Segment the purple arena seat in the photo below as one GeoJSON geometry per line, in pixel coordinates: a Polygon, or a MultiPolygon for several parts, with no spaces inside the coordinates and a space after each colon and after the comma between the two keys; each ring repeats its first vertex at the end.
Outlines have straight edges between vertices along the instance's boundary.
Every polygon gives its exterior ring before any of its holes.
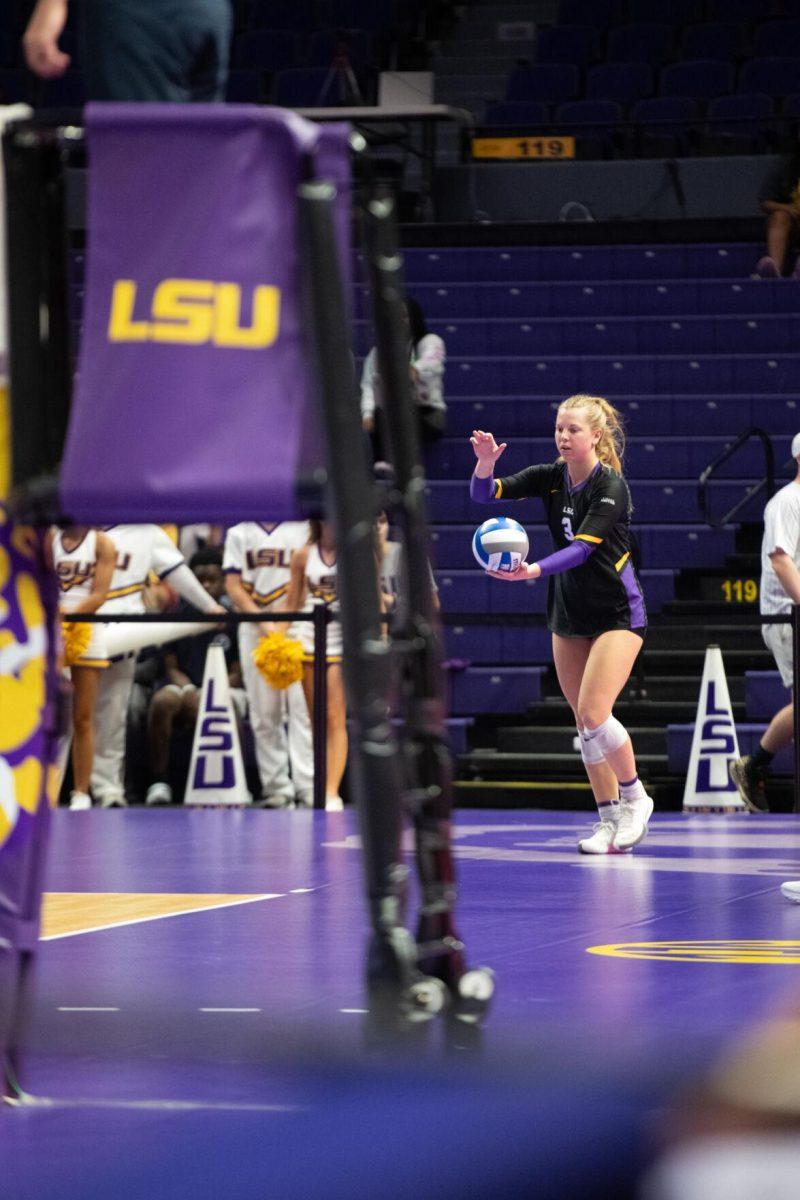
{"type": "Polygon", "coordinates": [[[541,681],[546,667],[504,667],[472,667],[460,672],[450,672],[450,710],[453,714],[506,713],[522,712],[542,697],[541,681]]]}
{"type": "Polygon", "coordinates": [[[619,21],[624,13],[625,6],[622,0],[560,0],[558,11],[558,23],[569,25],[593,25],[598,29],[602,29],[619,21]]]}
{"type": "Polygon", "coordinates": [[[771,97],[761,93],[741,93],[733,95],[718,97],[710,102],[707,111],[706,147],[718,151],[728,146],[735,152],[742,153],[759,152],[766,149],[774,114],[774,103],[771,97]]]}
{"type": "Polygon", "coordinates": [[[655,22],[680,27],[704,18],[704,0],[630,0],[629,11],[629,20],[636,23],[655,22]]]}
{"type": "Polygon", "coordinates": [[[511,72],[507,80],[506,101],[528,101],[532,100],[555,103],[575,98],[579,94],[580,76],[578,68],[574,65],[558,63],[542,63],[527,67],[519,67],[511,72]]]}
{"type": "Polygon", "coordinates": [[[619,63],[607,62],[590,68],[587,74],[586,94],[589,99],[609,99],[624,104],[632,103],[645,96],[651,95],[654,89],[654,72],[652,66],[647,63],[623,62],[619,63]]]}
{"type": "Polygon", "coordinates": [[[564,63],[584,67],[600,58],[600,37],[598,28],[590,25],[557,25],[540,30],[536,44],[536,62],[541,63],[564,63]]]}
{"type": "Polygon", "coordinates": [[[658,67],[670,56],[675,36],[675,32],[671,24],[657,24],[648,22],[625,25],[609,31],[606,52],[607,59],[612,62],[634,62],[647,63],[654,67],[658,67]]]}
{"type": "Polygon", "coordinates": [[[775,20],[766,22],[758,26],[755,32],[753,51],[754,57],[758,58],[778,56],[779,57],[788,56],[800,58],[800,20],[775,20]]]}
{"type": "Polygon", "coordinates": [[[781,112],[784,117],[795,121],[800,120],[800,93],[787,96],[783,101],[781,108],[781,112]]]}
{"type": "Polygon", "coordinates": [[[741,92],[760,92],[776,98],[790,95],[797,92],[800,78],[800,58],[779,57],[753,59],[743,64],[739,72],[737,90],[741,92]]]}
{"type": "Polygon", "coordinates": [[[659,96],[639,100],[631,107],[630,118],[637,126],[637,137],[640,153],[644,156],[675,156],[684,155],[689,152],[692,127],[697,117],[697,103],[693,98],[681,96],[659,96]]]}
{"type": "Polygon", "coordinates": [[[742,25],[729,21],[722,21],[690,25],[683,29],[680,47],[680,58],[686,60],[699,60],[733,62],[742,52],[745,35],[745,31],[742,25]]]}
{"type": "Polygon", "coordinates": [[[483,122],[488,125],[517,125],[527,127],[543,124],[549,120],[549,105],[538,101],[505,101],[487,105],[483,122]]]}
{"type": "Polygon", "coordinates": [[[706,20],[711,21],[729,21],[736,20],[746,22],[753,22],[764,16],[766,7],[765,0],[707,0],[706,9],[706,20]]]}
{"type": "Polygon", "coordinates": [[[274,29],[260,29],[240,34],[236,39],[233,51],[233,60],[236,67],[243,69],[253,69],[272,72],[297,67],[300,61],[300,42],[298,36],[293,32],[274,29]]]}
{"type": "Polygon", "coordinates": [[[322,4],[317,5],[317,11],[320,21],[332,28],[361,28],[374,32],[388,30],[397,22],[401,6],[397,0],[323,0],[322,4]]]}
{"type": "Polygon", "coordinates": [[[249,26],[254,29],[262,29],[308,31],[313,28],[314,14],[313,0],[250,0],[249,26]]]}
{"type": "MultiPolygon", "coordinates": [[[[666,67],[662,71],[660,81],[660,94],[667,96],[684,96],[699,99],[708,99],[731,91],[733,86],[733,67],[728,63],[711,60],[696,60],[679,62],[666,67]]],[[[747,90],[761,90],[755,88],[747,90]]]]}
{"type": "Polygon", "coordinates": [[[790,692],[784,687],[778,670],[749,670],[745,676],[745,691],[746,713],[749,720],[770,720],[775,713],[789,702],[790,692]]]}
{"type": "Polygon", "coordinates": [[[579,100],[563,103],[556,111],[556,119],[561,133],[575,136],[578,140],[577,146],[579,157],[611,157],[615,149],[615,135],[622,122],[622,108],[615,100],[579,100]]]}

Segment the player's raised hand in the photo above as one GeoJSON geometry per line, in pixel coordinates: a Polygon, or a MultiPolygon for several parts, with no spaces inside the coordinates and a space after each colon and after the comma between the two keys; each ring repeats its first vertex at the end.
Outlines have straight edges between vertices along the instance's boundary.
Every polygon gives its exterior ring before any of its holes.
{"type": "Polygon", "coordinates": [[[484,467],[493,467],[507,447],[507,443],[497,444],[491,431],[473,430],[470,441],[479,464],[484,467]]]}
{"type": "Polygon", "coordinates": [[[519,565],[514,571],[495,571],[487,569],[485,573],[493,578],[499,579],[505,582],[529,582],[539,577],[539,571],[538,564],[529,564],[523,561],[519,565]]]}

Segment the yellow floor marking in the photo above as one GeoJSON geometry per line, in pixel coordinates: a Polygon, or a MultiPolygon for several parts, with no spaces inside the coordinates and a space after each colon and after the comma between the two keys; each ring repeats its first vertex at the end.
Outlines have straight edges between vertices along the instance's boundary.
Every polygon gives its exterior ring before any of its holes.
{"type": "Polygon", "coordinates": [[[170,894],[148,893],[84,893],[45,893],[43,899],[41,940],[50,940],[127,925],[281,897],[282,894],[170,894]]]}
{"type": "Polygon", "coordinates": [[[800,965],[800,941],[796,940],[711,940],[656,942],[599,945],[587,948],[587,953],[611,957],[656,960],[670,962],[793,965],[800,965]]]}

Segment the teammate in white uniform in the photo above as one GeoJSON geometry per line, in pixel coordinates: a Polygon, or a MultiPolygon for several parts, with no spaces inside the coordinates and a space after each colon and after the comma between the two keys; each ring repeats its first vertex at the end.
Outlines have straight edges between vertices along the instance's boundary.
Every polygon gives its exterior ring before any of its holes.
{"type": "MultiPolygon", "coordinates": [[[[107,530],[117,549],[116,565],[107,599],[99,611],[107,615],[144,612],[143,592],[151,571],[162,579],[168,578],[170,585],[189,603],[200,612],[224,614],[224,610],[205,590],[191,571],[179,550],[161,528],[152,524],[123,524],[111,526],[107,530]]],[[[124,769],[127,711],[135,670],[136,654],[129,654],[111,662],[100,680],[95,711],[95,753],[92,774],[92,791],[103,807],[125,806],[124,769]]]]}
{"type": "MultiPolygon", "coordinates": [[[[253,622],[241,622],[239,629],[240,666],[248,700],[261,788],[261,803],[270,807],[286,807],[294,801],[299,805],[311,806],[313,802],[313,754],[310,722],[301,686],[297,683],[282,691],[272,688],[255,667],[252,654],[269,627],[253,622]]],[[[308,522],[289,522],[273,524],[243,522],[227,530],[223,559],[227,593],[237,612],[266,613],[283,605],[289,583],[292,555],[307,543],[310,533],[308,522]]],[[[287,632],[285,625],[279,625],[281,632],[287,632]]]]}
{"type": "MultiPolygon", "coordinates": [[[[311,520],[311,540],[292,557],[290,582],[284,606],[287,611],[313,612],[316,605],[326,605],[332,613],[338,613],[336,553],[331,523],[311,520]]],[[[347,760],[348,744],[346,724],[346,705],[341,665],[342,649],[341,625],[337,619],[327,625],[327,738],[326,807],[327,811],[341,811],[343,804],[339,791],[347,760]]],[[[313,684],[314,628],[310,621],[300,622],[294,632],[305,648],[303,686],[309,715],[313,711],[314,693],[313,684]]]]}
{"type": "MultiPolygon", "coordinates": [[[[115,545],[107,535],[81,526],[70,526],[63,529],[54,529],[51,534],[50,549],[59,588],[59,607],[63,613],[96,613],[106,598],[114,570],[115,545]]],[[[86,649],[77,661],[71,665],[73,734],[72,739],[73,787],[70,800],[70,810],[85,810],[91,808],[90,782],[94,749],[93,720],[100,675],[108,665],[106,650],[106,630],[103,624],[90,624],[91,636],[86,649]]]]}
{"type": "MultiPolygon", "coordinates": [[[[765,507],[761,562],[760,610],[762,615],[789,614],[793,605],[800,604],[800,432],[793,438],[791,450],[797,466],[795,479],[777,492],[765,507]]],[[[769,812],[765,786],[769,765],[776,753],[793,740],[793,698],[773,716],[754,754],[733,761],[730,765],[730,774],[746,807],[755,812],[769,812]]],[[[775,658],[784,686],[791,689],[793,684],[792,628],[790,624],[762,625],[763,638],[775,658]]],[[[800,902],[800,880],[782,884],[782,892],[789,899],[800,902]]]]}

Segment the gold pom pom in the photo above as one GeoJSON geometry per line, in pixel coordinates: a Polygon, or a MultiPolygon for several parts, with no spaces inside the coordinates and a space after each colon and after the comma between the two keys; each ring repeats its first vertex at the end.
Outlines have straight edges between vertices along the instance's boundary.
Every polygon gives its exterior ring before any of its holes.
{"type": "Polygon", "coordinates": [[[283,690],[303,678],[303,646],[298,640],[288,638],[282,631],[264,636],[251,654],[256,667],[269,685],[278,690],[283,690]]]}
{"type": "Polygon", "coordinates": [[[91,640],[92,628],[88,622],[62,622],[65,653],[65,662],[67,666],[75,665],[87,650],[91,640]]]}

